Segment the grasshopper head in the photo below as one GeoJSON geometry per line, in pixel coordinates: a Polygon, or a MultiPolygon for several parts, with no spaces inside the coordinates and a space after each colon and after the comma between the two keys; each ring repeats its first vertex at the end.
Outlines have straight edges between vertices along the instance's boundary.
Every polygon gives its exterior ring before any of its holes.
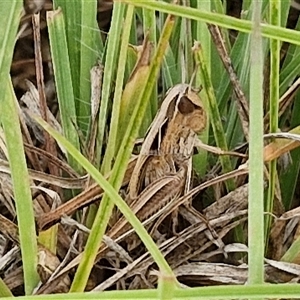
{"type": "Polygon", "coordinates": [[[187,126],[196,133],[201,133],[199,132],[203,131],[206,126],[207,116],[202,102],[200,98],[196,92],[189,88],[187,88],[185,92],[178,97],[177,104],[178,111],[183,115],[186,116],[186,126],[187,126]]]}

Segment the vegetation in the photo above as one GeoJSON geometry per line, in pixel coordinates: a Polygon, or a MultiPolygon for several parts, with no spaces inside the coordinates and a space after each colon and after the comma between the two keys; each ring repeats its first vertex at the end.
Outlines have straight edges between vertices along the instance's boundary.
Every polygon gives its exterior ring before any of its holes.
{"type": "MultiPolygon", "coordinates": [[[[12,289],[8,282],[9,274],[21,267],[18,259],[13,260],[7,249],[0,248],[9,261],[10,267],[1,267],[0,297],[27,295],[23,299],[34,299],[32,295],[40,280],[43,281],[37,293],[45,294],[70,291],[77,294],[43,295],[39,298],[87,299],[91,298],[116,299],[168,299],[299,298],[300,286],[293,281],[298,277],[299,249],[298,227],[292,221],[298,216],[299,196],[297,186],[299,175],[299,79],[299,22],[294,25],[295,29],[287,29],[291,14],[290,1],[243,1],[240,19],[227,15],[225,1],[182,1],[181,5],[163,1],[118,0],[114,2],[109,32],[105,34],[99,31],[96,19],[98,1],[53,1],[53,10],[46,11],[46,20],[49,37],[49,48],[59,110],[56,119],[48,98],[43,78],[45,64],[41,60],[38,40],[41,23],[39,14],[33,17],[35,47],[36,79],[39,107],[33,112],[33,103],[28,112],[28,101],[19,99],[10,74],[17,34],[24,1],[0,2],[0,11],[7,12],[0,21],[0,39],[2,43],[0,52],[1,128],[1,195],[0,234],[9,247],[20,246],[23,271],[21,289],[12,289]],[[188,258],[174,270],[166,249],[156,244],[121,196],[126,190],[123,183],[130,165],[132,153],[138,153],[140,148],[136,141],[144,137],[168,89],[179,83],[188,83],[198,90],[208,116],[206,128],[200,137],[202,142],[223,151],[226,155],[217,155],[198,148],[193,157],[192,194],[194,207],[204,212],[209,220],[199,236],[203,239],[198,256],[188,260],[189,252],[181,252],[188,258]],[[135,253],[136,265],[141,256],[145,261],[152,258],[147,276],[139,269],[142,279],[136,286],[143,289],[132,291],[121,291],[133,284],[138,276],[114,281],[113,288],[120,290],[90,293],[84,292],[88,283],[94,288],[99,283],[97,268],[114,268],[111,264],[94,265],[98,250],[108,225],[116,214],[115,204],[133,227],[145,246],[139,248],[142,254],[135,253]],[[74,229],[70,219],[62,232],[62,225],[55,225],[46,231],[37,232],[35,225],[45,207],[56,206],[48,199],[57,197],[66,202],[89,184],[92,178],[105,191],[99,205],[92,204],[87,211],[78,211],[72,218],[90,229],[89,235],[74,229]],[[190,274],[178,268],[184,265],[199,267],[193,259],[207,262],[208,269],[247,262],[246,278],[241,275],[235,280],[222,272],[207,276],[208,287],[202,273],[190,274]],[[59,261],[66,257],[70,260],[61,267],[68,269],[67,277],[59,278],[52,286],[45,284],[50,276],[44,274],[58,269],[59,261]],[[224,203],[225,210],[210,218],[208,208],[215,203],[224,203]],[[74,274],[70,262],[79,253],[73,253],[73,237],[76,242],[76,251],[84,251],[75,263],[79,265],[74,274]],[[41,258],[52,257],[51,268],[41,258]],[[207,237],[209,226],[217,236],[207,237]],[[71,250],[68,254],[63,246],[63,239],[71,250]],[[145,282],[152,285],[153,289],[145,289],[145,282]],[[248,200],[248,218],[244,214],[248,200]],[[230,221],[225,224],[223,219],[230,216],[230,221]],[[183,288],[180,283],[192,288],[183,288]]],[[[178,237],[184,238],[185,230],[190,229],[184,220],[180,220],[178,237]]],[[[170,221],[166,218],[164,226],[170,221]]]]}

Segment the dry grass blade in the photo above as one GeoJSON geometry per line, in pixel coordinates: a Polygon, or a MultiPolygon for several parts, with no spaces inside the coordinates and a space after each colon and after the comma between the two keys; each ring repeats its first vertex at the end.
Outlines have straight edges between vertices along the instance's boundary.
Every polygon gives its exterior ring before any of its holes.
{"type": "MultiPolygon", "coordinates": [[[[70,189],[76,189],[81,188],[85,185],[86,181],[86,177],[76,178],[66,178],[58,176],[52,175],[42,172],[30,169],[28,169],[29,175],[32,180],[34,180],[45,183],[51,184],[54,186],[70,189]]],[[[7,161],[0,159],[0,172],[10,174],[10,169],[9,164],[7,161]]]]}
{"type": "Polygon", "coordinates": [[[272,134],[275,138],[277,134],[279,138],[274,141],[266,146],[264,149],[264,161],[267,162],[277,158],[286,153],[300,146],[300,143],[297,137],[298,137],[300,130],[299,132],[300,127],[298,125],[297,127],[291,130],[287,133],[278,133],[272,134]]]}
{"type": "MultiPolygon", "coordinates": [[[[280,98],[278,102],[279,102],[279,110],[278,115],[281,116],[282,116],[287,109],[291,104],[294,99],[294,97],[299,88],[300,82],[300,78],[298,78],[288,89],[280,98]]],[[[265,129],[266,132],[269,126],[270,112],[268,111],[264,117],[265,129]]]]}
{"type": "MultiPolygon", "coordinates": [[[[32,15],[33,28],[34,38],[35,60],[36,72],[36,76],[38,91],[41,110],[42,118],[48,123],[48,112],[47,114],[48,109],[46,99],[45,89],[44,82],[44,77],[42,57],[41,43],[40,26],[40,13],[32,15]]],[[[54,139],[46,132],[44,132],[45,144],[46,151],[47,151],[57,157],[57,151],[54,139]]],[[[55,166],[50,163],[48,165],[51,174],[58,176],[59,173],[55,166]]]]}
{"type": "MultiPolygon", "coordinates": [[[[61,220],[59,219],[64,215],[69,215],[77,210],[89,205],[97,201],[102,197],[103,191],[101,187],[97,184],[93,184],[81,193],[70,200],[49,213],[43,215],[38,218],[38,225],[40,230],[44,230],[49,228],[61,220]]],[[[127,185],[131,177],[132,171],[134,166],[136,162],[136,158],[130,161],[128,168],[124,177],[123,185],[127,185]]],[[[109,179],[109,174],[108,177],[109,179]]]]}

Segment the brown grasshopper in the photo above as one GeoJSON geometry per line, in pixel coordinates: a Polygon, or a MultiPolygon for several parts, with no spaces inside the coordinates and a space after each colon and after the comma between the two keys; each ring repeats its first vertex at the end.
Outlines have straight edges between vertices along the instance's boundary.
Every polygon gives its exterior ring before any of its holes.
{"type": "MultiPolygon", "coordinates": [[[[128,194],[126,201],[140,220],[144,221],[151,217],[164,207],[167,203],[184,194],[189,189],[191,168],[191,160],[198,133],[204,129],[206,125],[206,114],[202,103],[197,93],[185,84],[179,84],[170,89],[160,109],[150,127],[142,146],[129,183],[128,194]]],[[[112,228],[107,234],[112,238],[116,238],[131,228],[125,218],[121,218],[112,228]]]]}
{"type": "Polygon", "coordinates": [[[187,84],[179,84],[170,89],[146,136],[145,140],[143,144],[129,184],[129,194],[132,199],[136,198],[139,192],[156,180],[170,174],[174,174],[185,173],[189,169],[197,132],[201,132],[206,126],[206,114],[199,96],[187,84]],[[185,172],[180,170],[185,169],[185,172]]]}
{"type": "MultiPolygon", "coordinates": [[[[124,184],[129,184],[128,203],[134,210],[140,211],[146,210],[146,214],[141,212],[137,215],[143,214],[142,219],[146,218],[161,207],[172,198],[177,196],[188,190],[188,185],[191,168],[191,158],[195,141],[197,137],[196,133],[201,132],[206,125],[206,114],[199,96],[187,84],[179,84],[170,89],[147,133],[141,148],[138,158],[131,161],[128,169],[125,175],[124,184]],[[167,177],[169,181],[165,188],[166,191],[171,185],[171,192],[164,196],[165,191],[162,188],[163,183],[159,182],[162,177],[167,177]],[[151,209],[146,208],[142,209],[148,201],[148,197],[152,198],[150,205],[151,209]],[[160,188],[160,190],[155,191],[155,187],[160,188]],[[172,183],[172,177],[176,184],[172,183]],[[154,204],[157,198],[157,204],[154,204]]],[[[63,215],[67,215],[98,200],[103,191],[96,183],[80,194],[51,212],[41,216],[38,220],[39,229],[46,229],[58,222],[63,215]]]]}
{"type": "MultiPolygon", "coordinates": [[[[171,201],[175,200],[184,194],[189,189],[191,170],[191,160],[195,143],[197,140],[197,133],[201,132],[206,126],[206,113],[202,103],[197,93],[186,84],[178,84],[169,90],[159,110],[148,131],[141,147],[140,153],[138,157],[131,166],[131,171],[127,173],[125,181],[130,177],[128,188],[128,195],[126,199],[132,210],[142,222],[146,221],[153,216],[158,217],[161,210],[171,201]]],[[[99,186],[95,185],[65,204],[66,210],[61,209],[61,207],[39,219],[38,222],[41,228],[47,228],[51,224],[58,221],[62,214],[66,214],[74,209],[75,204],[77,209],[81,207],[81,202],[84,206],[93,201],[96,196],[102,192],[99,186]],[[87,199],[86,195],[92,198],[87,199]],[[69,204],[73,202],[74,205],[69,204]]],[[[112,227],[107,233],[107,236],[118,242],[127,236],[126,232],[130,231],[130,226],[125,218],[121,217],[112,227]]],[[[80,262],[81,255],[77,255],[58,275],[58,276],[63,274],[75,266],[80,262]]],[[[103,252],[106,248],[103,244],[99,250],[97,258],[103,257],[103,252]]]]}

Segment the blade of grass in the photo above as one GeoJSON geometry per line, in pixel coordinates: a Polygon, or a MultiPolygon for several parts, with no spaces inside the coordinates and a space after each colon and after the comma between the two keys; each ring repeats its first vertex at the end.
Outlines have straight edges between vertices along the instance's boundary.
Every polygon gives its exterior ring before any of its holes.
{"type": "MultiPolygon", "coordinates": [[[[124,74],[125,81],[128,81],[129,77],[133,70],[138,58],[138,52],[136,47],[132,46],[131,45],[135,45],[137,44],[133,44],[131,41],[132,38],[130,38],[130,44],[128,47],[127,54],[126,65],[125,76],[124,74]]],[[[134,17],[133,20],[134,22],[134,17]]],[[[132,25],[131,28],[133,27],[132,25]]]]}
{"type": "MultiPolygon", "coordinates": [[[[170,41],[170,47],[172,50],[174,54],[175,60],[176,58],[176,63],[178,66],[178,76],[182,77],[182,74],[179,72],[181,64],[179,57],[180,57],[180,53],[182,46],[180,42],[177,41],[180,41],[181,28],[182,18],[177,18],[175,22],[174,30],[170,41]]],[[[159,18],[159,24],[163,24],[164,20],[165,20],[165,15],[164,13],[160,13],[159,18]]],[[[160,28],[162,27],[161,25],[160,28]]]]}
{"type": "MultiPolygon", "coordinates": [[[[136,25],[135,27],[135,25],[137,21],[137,12],[135,11],[134,17],[135,16],[132,20],[132,23],[130,35],[130,40],[129,40],[131,45],[137,45],[138,43],[138,29],[136,25]]],[[[129,74],[133,68],[134,64],[133,65],[131,69],[130,67],[130,71],[129,74]]]]}
{"type": "Polygon", "coordinates": [[[105,61],[104,68],[104,72],[102,89],[100,109],[99,116],[98,125],[97,148],[97,153],[99,153],[97,161],[97,166],[100,167],[101,156],[103,144],[104,135],[106,127],[107,119],[107,115],[108,105],[111,93],[111,89],[115,76],[115,72],[113,71],[117,69],[117,55],[119,54],[120,44],[121,40],[120,39],[121,31],[123,27],[123,18],[125,11],[125,5],[121,3],[114,3],[110,29],[107,42],[107,48],[105,61]]]}
{"type": "MultiPolygon", "coordinates": [[[[243,32],[250,33],[252,29],[252,24],[250,21],[242,20],[236,18],[221,14],[203,11],[198,10],[193,8],[181,6],[160,1],[148,0],[149,1],[139,0],[116,0],[116,3],[120,2],[125,3],[132,4],[136,6],[150,9],[154,10],[158,10],[161,12],[173,14],[173,15],[187,18],[199,21],[203,21],[207,23],[211,23],[226,28],[237,30],[243,32]]],[[[261,23],[261,28],[262,36],[287,42],[295,44],[300,45],[300,32],[264,23],[261,23]]]]}
{"type": "MultiPolygon", "coordinates": [[[[280,74],[280,95],[281,97],[284,93],[294,81],[296,77],[300,74],[300,48],[296,45],[289,45],[287,56],[284,61],[280,74]]],[[[300,30],[300,20],[298,20],[295,30],[298,31],[300,30]]]]}
{"type": "MultiPolygon", "coordinates": [[[[113,102],[112,114],[111,119],[109,136],[106,150],[101,169],[104,174],[107,174],[111,169],[113,159],[116,153],[118,129],[120,124],[119,122],[119,118],[123,118],[126,112],[122,112],[121,111],[122,115],[120,115],[121,100],[122,96],[123,85],[126,63],[128,44],[134,11],[134,7],[130,4],[127,8],[127,10],[124,22],[124,28],[122,33],[121,44],[121,49],[124,49],[120,53],[118,63],[118,70],[116,79],[116,83],[113,102]]],[[[121,124],[124,126],[126,124],[121,124]]]]}
{"type": "Polygon", "coordinates": [[[68,46],[69,62],[70,67],[72,79],[72,84],[74,95],[74,99],[80,99],[80,63],[80,49],[81,27],[81,1],[75,0],[71,0],[67,1],[63,0],[54,0],[54,10],[56,10],[60,7],[62,10],[64,17],[66,33],[67,45],[68,46]]]}
{"type": "MultiPolygon", "coordinates": [[[[143,22],[144,36],[147,37],[147,38],[155,50],[157,42],[156,27],[156,18],[155,11],[151,11],[143,9],[142,12],[143,18],[143,22]]],[[[155,85],[153,89],[153,93],[150,99],[144,118],[144,120],[141,125],[139,133],[139,136],[143,137],[145,134],[155,115],[157,111],[157,106],[158,102],[157,99],[158,95],[157,90],[157,85],[155,85]]]]}
{"type": "MultiPolygon", "coordinates": [[[[224,125],[226,132],[226,138],[228,145],[230,149],[234,148],[237,144],[241,143],[245,138],[242,129],[236,106],[236,101],[231,101],[232,93],[232,88],[227,71],[223,69],[221,78],[217,87],[216,85],[216,97],[218,101],[219,108],[221,116],[225,119],[224,125]]],[[[243,33],[239,33],[233,46],[230,53],[230,57],[236,73],[238,77],[246,97],[248,97],[249,66],[248,60],[249,36],[243,33]]],[[[237,162],[233,159],[233,165],[237,162]]]]}
{"type": "Polygon", "coordinates": [[[176,84],[180,82],[180,77],[179,73],[177,69],[177,65],[174,53],[171,47],[169,46],[166,51],[166,54],[164,58],[162,69],[162,77],[163,83],[165,90],[167,90],[176,84]]]}
{"type": "MultiPolygon", "coordinates": [[[[76,124],[76,110],[73,89],[71,71],[70,63],[68,54],[68,50],[65,32],[65,27],[63,15],[61,9],[56,11],[51,11],[47,12],[47,21],[49,34],[50,46],[52,57],[58,101],[59,103],[61,122],[64,134],[69,141],[79,150],[80,148],[79,138],[74,123],[76,124]]],[[[71,157],[67,157],[70,164],[75,170],[80,171],[81,169],[79,165],[71,157]]]]}
{"type": "Polygon", "coordinates": [[[272,294],[276,297],[281,298],[297,298],[297,291],[299,294],[300,286],[296,284],[291,285],[281,284],[270,284],[266,285],[262,284],[256,284],[254,285],[246,285],[242,286],[238,285],[218,286],[201,287],[188,289],[178,289],[175,294],[177,300],[181,297],[184,299],[247,299],[257,299],[266,298],[270,299],[272,294]],[[290,296],[284,296],[287,292],[290,296]],[[287,289],[284,287],[288,287],[287,289]]]}
{"type": "MultiPolygon", "coordinates": [[[[103,81],[101,95],[100,110],[98,118],[98,128],[95,154],[97,152],[96,161],[96,165],[99,169],[101,164],[101,171],[105,173],[111,171],[111,162],[115,156],[115,152],[106,152],[104,159],[107,161],[101,161],[102,159],[103,140],[105,135],[106,125],[108,122],[107,118],[108,112],[109,102],[115,77],[115,69],[120,73],[117,66],[117,56],[118,54],[126,60],[126,51],[121,51],[120,44],[122,39],[123,43],[125,38],[123,34],[121,41],[120,38],[123,25],[123,17],[125,12],[125,8],[123,4],[113,5],[113,14],[110,29],[106,46],[106,54],[104,66],[103,81]]],[[[96,215],[97,207],[91,206],[88,213],[87,222],[88,227],[90,227],[96,215]]],[[[112,131],[112,135],[110,139],[110,145],[107,146],[111,149],[112,147],[116,148],[115,133],[116,127],[113,125],[112,131]]],[[[124,76],[123,73],[121,78],[119,76],[117,84],[123,84],[124,76]]],[[[117,95],[115,90],[115,105],[119,106],[117,98],[121,95],[117,95]]],[[[115,111],[113,116],[114,118],[119,111],[115,111]]],[[[119,93],[120,86],[117,87],[119,93]]],[[[127,49],[127,45],[125,45],[125,49],[127,49]]],[[[114,122],[113,118],[111,122],[114,122]]]]}
{"type": "Polygon", "coordinates": [[[0,6],[0,11],[5,12],[1,17],[0,36],[1,43],[0,54],[0,90],[4,91],[3,96],[0,102],[1,114],[1,120],[4,130],[8,153],[8,159],[10,164],[17,215],[20,238],[20,243],[23,266],[25,294],[31,294],[39,279],[36,269],[37,265],[37,247],[35,230],[34,215],[29,180],[23,146],[22,136],[20,128],[15,96],[9,75],[15,41],[20,19],[23,3],[22,1],[1,1],[0,6]]]}
{"type": "Polygon", "coordinates": [[[6,81],[7,85],[5,95],[1,102],[1,121],[4,129],[5,137],[8,153],[8,157],[13,185],[15,203],[16,205],[17,217],[20,240],[20,246],[21,250],[23,267],[25,292],[27,295],[31,294],[39,281],[39,277],[37,273],[37,251],[36,232],[33,205],[30,188],[30,182],[25,157],[21,130],[18,116],[17,101],[10,78],[6,75],[6,81]]]}
{"type": "Polygon", "coordinates": [[[289,248],[285,253],[281,259],[281,261],[285,262],[289,262],[299,264],[300,244],[300,237],[298,237],[292,244],[289,248]]]}
{"type": "MultiPolygon", "coordinates": [[[[291,283],[289,284],[272,284],[242,285],[207,286],[203,287],[177,289],[174,293],[173,299],[180,300],[197,300],[201,299],[205,300],[210,299],[252,299],[265,298],[270,299],[274,298],[287,299],[299,299],[300,287],[298,283],[291,283]]],[[[158,291],[155,289],[144,289],[142,290],[125,290],[82,293],[57,294],[47,295],[39,295],[37,299],[44,300],[59,300],[76,299],[111,300],[115,299],[132,300],[143,300],[158,299],[158,291]]],[[[36,300],[38,296],[34,295],[35,296],[17,297],[21,300],[36,300]]],[[[10,300],[12,299],[7,297],[2,300],[10,300]]]]}
{"type": "MultiPolygon", "coordinates": [[[[220,88],[220,84],[222,84],[222,77],[224,70],[224,68],[219,57],[219,55],[216,50],[215,47],[210,47],[212,48],[211,53],[211,63],[213,67],[213,77],[212,75],[213,85],[216,91],[220,88]]],[[[225,14],[226,6],[227,5],[220,0],[214,0],[212,4],[212,8],[211,11],[217,12],[221,14],[225,14]]],[[[229,31],[226,29],[222,29],[220,28],[226,48],[229,54],[231,51],[232,46],[229,39],[229,31]]],[[[219,103],[219,99],[217,99],[218,101],[219,103]]],[[[201,39],[196,39],[199,40],[201,39]]]]}
{"type": "Polygon", "coordinates": [[[161,272],[160,271],[158,282],[158,292],[157,299],[166,300],[171,299],[169,300],[174,299],[174,295],[176,291],[177,283],[176,277],[174,275],[172,276],[168,275],[170,274],[165,275],[161,272]]]}
{"type": "Polygon", "coordinates": [[[249,182],[248,215],[248,234],[249,256],[248,263],[249,269],[248,274],[248,284],[259,284],[264,282],[264,237],[263,202],[264,198],[263,175],[263,92],[263,68],[262,45],[262,41],[260,24],[261,2],[256,0],[253,4],[253,30],[251,38],[250,53],[251,64],[250,71],[250,119],[249,142],[249,182]]]}
{"type": "Polygon", "coordinates": [[[0,11],[6,13],[3,13],[0,21],[0,38],[1,42],[0,51],[0,90],[2,91],[6,90],[7,82],[3,79],[9,74],[10,66],[12,61],[13,53],[13,48],[14,46],[20,19],[22,8],[22,0],[16,1],[0,1],[0,11]]]}
{"type": "MultiPolygon", "coordinates": [[[[270,133],[278,131],[278,119],[279,97],[279,82],[280,60],[280,40],[271,40],[270,45],[270,101],[269,108],[270,114],[270,133]]],[[[277,177],[277,161],[276,159],[269,162],[269,181],[268,192],[266,201],[265,206],[265,212],[272,213],[273,211],[273,207],[276,181],[277,177]]],[[[281,0],[270,0],[270,18],[271,24],[280,26],[281,22],[281,0]]],[[[267,252],[269,234],[272,218],[270,214],[265,214],[265,249],[267,252]]]]}
{"type": "MultiPolygon", "coordinates": [[[[191,49],[194,41],[192,35],[192,29],[191,25],[192,21],[188,18],[185,18],[181,20],[181,24],[180,37],[179,39],[180,43],[179,47],[182,51],[182,52],[179,56],[179,63],[181,66],[181,71],[182,75],[181,82],[186,83],[186,82],[190,82],[194,69],[194,64],[193,57],[191,49]]],[[[188,6],[188,2],[190,1],[183,1],[183,5],[188,6]]]]}
{"type": "MultiPolygon", "coordinates": [[[[118,151],[122,142],[129,123],[134,111],[136,107],[136,100],[140,95],[145,85],[144,78],[148,76],[150,65],[152,48],[151,43],[148,42],[147,38],[145,38],[142,48],[138,56],[139,57],[135,67],[123,91],[122,96],[120,109],[120,113],[118,123],[117,148],[118,151]]],[[[150,109],[149,102],[147,109],[150,109]]],[[[145,110],[151,114],[151,112],[145,110]]]]}
{"type": "MultiPolygon", "coordinates": [[[[282,172],[280,178],[280,184],[282,196],[282,201],[284,206],[287,210],[291,209],[296,191],[298,186],[298,177],[300,169],[300,161],[298,158],[300,154],[300,148],[291,151],[291,161],[287,169],[282,172]]],[[[292,114],[291,123],[291,128],[297,128],[300,124],[299,120],[300,108],[300,97],[299,92],[295,98],[292,114]]]]}
{"type": "MultiPolygon", "coordinates": [[[[207,63],[207,68],[208,76],[211,77],[211,39],[206,23],[198,21],[196,24],[196,40],[201,42],[201,47],[205,50],[203,54],[204,58],[207,63]]],[[[207,151],[203,151],[198,154],[193,156],[193,165],[196,171],[200,176],[204,176],[207,168],[207,151]]],[[[210,116],[211,115],[207,114],[207,126],[201,134],[201,141],[206,144],[208,144],[209,137],[210,123],[210,116]]],[[[211,11],[211,5],[210,1],[197,1],[197,8],[200,10],[211,11]]],[[[208,107],[208,101],[207,97],[203,91],[201,94],[201,98],[204,103],[206,103],[206,107],[208,107]]],[[[198,75],[196,78],[195,86],[198,87],[201,85],[201,80],[198,75]]]]}
{"type": "MultiPolygon", "coordinates": [[[[238,38],[239,40],[238,47],[233,46],[234,58],[239,80],[240,80],[241,86],[245,95],[249,99],[250,88],[249,79],[251,61],[250,60],[250,38],[251,38],[249,34],[239,33],[238,38]],[[238,50],[238,52],[234,51],[238,50]]],[[[236,103],[231,103],[228,115],[230,115],[230,118],[228,118],[228,122],[226,122],[228,125],[226,133],[228,134],[229,143],[230,147],[234,147],[239,144],[245,140],[245,136],[244,136],[240,118],[237,112],[236,103]]],[[[243,11],[242,18],[245,20],[251,20],[251,16],[253,15],[253,6],[251,1],[243,1],[243,11]]],[[[234,159],[235,163],[238,160],[234,159]]]]}
{"type": "Polygon", "coordinates": [[[4,282],[2,278],[0,276],[0,298],[7,297],[13,297],[13,295],[9,288],[7,286],[4,282]]]}
{"type": "MultiPolygon", "coordinates": [[[[249,47],[250,43],[250,35],[247,35],[239,33],[238,37],[239,41],[239,46],[235,48],[236,42],[233,46],[234,50],[239,50],[232,55],[235,62],[235,66],[237,71],[239,80],[241,83],[243,91],[247,98],[249,97],[249,85],[250,55],[250,51],[249,47]]],[[[230,122],[228,128],[228,133],[233,132],[235,133],[231,135],[231,144],[233,147],[242,141],[240,137],[244,135],[241,132],[241,128],[238,120],[235,118],[234,122],[230,122]]],[[[243,10],[248,12],[242,14],[244,18],[250,19],[253,12],[253,6],[251,1],[243,2],[243,10]]],[[[261,13],[263,19],[265,19],[268,6],[268,1],[264,0],[262,4],[263,9],[261,13]]],[[[269,54],[268,42],[265,38],[264,47],[264,57],[267,57],[269,54]]],[[[235,105],[232,105],[230,111],[236,117],[236,110],[235,105]]]]}
{"type": "Polygon", "coordinates": [[[83,122],[79,122],[79,126],[85,133],[88,128],[91,112],[91,89],[90,72],[93,66],[95,66],[99,57],[99,53],[97,53],[97,49],[98,45],[101,45],[100,38],[100,33],[98,28],[97,19],[97,0],[88,0],[90,1],[81,0],[81,24],[80,51],[80,81],[79,100],[77,104],[77,112],[79,120],[83,120],[83,122]]]}
{"type": "MultiPolygon", "coordinates": [[[[196,43],[194,47],[195,59],[199,66],[199,72],[201,73],[201,77],[204,91],[206,95],[208,102],[205,104],[209,106],[206,107],[209,113],[216,143],[218,147],[226,151],[228,150],[227,146],[226,139],[222,124],[214,91],[210,78],[204,57],[203,55],[202,48],[199,43],[196,43]]],[[[228,156],[220,156],[220,160],[222,167],[224,173],[231,171],[232,169],[230,160],[228,156]]],[[[227,180],[226,183],[227,190],[230,191],[234,189],[235,185],[233,180],[227,180]]]]}

